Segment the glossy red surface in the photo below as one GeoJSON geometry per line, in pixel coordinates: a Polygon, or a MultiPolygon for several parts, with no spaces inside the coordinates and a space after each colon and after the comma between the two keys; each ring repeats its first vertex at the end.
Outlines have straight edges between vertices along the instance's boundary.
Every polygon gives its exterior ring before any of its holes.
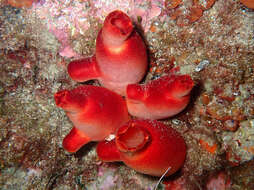
{"type": "Polygon", "coordinates": [[[98,79],[103,86],[116,92],[122,95],[125,95],[126,87],[128,84],[137,83],[142,80],[147,70],[147,50],[144,41],[134,28],[131,19],[124,13],[118,10],[110,13],[106,18],[103,26],[97,37],[95,57],[71,62],[68,68],[68,72],[71,78],[76,81],[81,82],[93,79],[98,79]]]}
{"type": "Polygon", "coordinates": [[[190,92],[194,85],[194,83],[190,76],[186,75],[178,75],[172,74],[170,75],[164,76],[156,80],[151,81],[146,84],[131,84],[127,86],[127,105],[129,113],[134,116],[141,118],[150,119],[161,119],[165,118],[170,117],[179,113],[186,107],[189,102],[190,98],[190,92]]]}
{"type": "MultiPolygon", "coordinates": [[[[103,140],[110,134],[115,132],[117,128],[127,121],[129,118],[125,101],[121,96],[103,87],[94,86],[88,85],[83,85],[71,90],[64,90],[60,91],[55,94],[55,101],[57,106],[65,110],[67,115],[74,125],[76,130],[80,131],[81,136],[84,136],[88,140],[84,140],[84,144],[90,141],[98,141],[103,140]]],[[[75,139],[77,135],[77,132],[73,133],[69,134],[69,138],[75,139]]],[[[75,145],[79,143],[74,142],[75,145]]],[[[81,142],[78,139],[77,142],[81,142]]],[[[82,145],[76,145],[80,147],[82,145]]]]}
{"type": "Polygon", "coordinates": [[[183,164],[185,159],[186,153],[186,146],[184,140],[179,133],[169,126],[165,125],[159,121],[145,120],[131,120],[119,128],[116,134],[116,138],[112,142],[108,143],[104,141],[99,143],[97,149],[97,153],[100,159],[104,161],[123,161],[125,164],[139,172],[155,176],[160,176],[164,174],[170,166],[170,169],[166,175],[170,175],[176,172],[183,164]],[[108,154],[108,152],[114,152],[115,154],[108,154]],[[118,149],[119,153],[115,150],[118,149]],[[116,157],[114,159],[113,155],[116,157]]]}

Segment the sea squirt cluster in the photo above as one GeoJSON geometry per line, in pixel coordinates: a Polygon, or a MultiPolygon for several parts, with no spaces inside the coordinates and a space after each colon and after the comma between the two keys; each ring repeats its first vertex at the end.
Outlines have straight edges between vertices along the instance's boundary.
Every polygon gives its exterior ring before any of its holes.
{"type": "Polygon", "coordinates": [[[72,61],[68,66],[68,73],[72,79],[81,82],[97,78],[103,87],[88,85],[80,86],[72,90],[64,90],[56,93],[55,96],[56,105],[65,110],[68,117],[73,122],[74,126],[70,133],[64,138],[63,147],[70,152],[77,152],[82,146],[90,141],[99,141],[97,148],[98,157],[102,160],[107,162],[118,161],[123,161],[125,164],[139,172],[155,176],[160,176],[167,172],[166,175],[170,175],[177,171],[183,164],[186,156],[186,146],[184,140],[179,133],[169,126],[155,120],[170,117],[182,111],[188,104],[190,97],[190,92],[194,85],[190,76],[186,75],[178,75],[172,72],[168,75],[141,85],[137,84],[142,80],[147,70],[148,62],[145,44],[139,34],[135,30],[129,17],[121,11],[117,10],[110,13],[106,18],[103,26],[97,37],[96,46],[96,52],[93,57],[72,61]],[[109,142],[104,139],[111,134],[115,134],[115,138],[109,142]],[[130,119],[128,112],[133,116],[139,119],[130,119]],[[121,95],[125,96],[126,102],[121,95]]]}

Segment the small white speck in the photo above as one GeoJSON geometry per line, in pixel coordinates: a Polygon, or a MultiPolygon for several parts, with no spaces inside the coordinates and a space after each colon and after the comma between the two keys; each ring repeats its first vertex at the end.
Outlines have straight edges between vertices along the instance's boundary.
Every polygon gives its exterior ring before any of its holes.
{"type": "Polygon", "coordinates": [[[174,124],[178,125],[182,122],[181,121],[177,119],[173,119],[172,122],[174,124]]]}
{"type": "Polygon", "coordinates": [[[207,60],[204,60],[200,62],[195,69],[196,72],[200,72],[202,70],[208,65],[211,63],[207,60]]]}
{"type": "Polygon", "coordinates": [[[109,141],[110,141],[114,139],[115,137],[115,135],[113,134],[111,134],[104,140],[109,141]]]}

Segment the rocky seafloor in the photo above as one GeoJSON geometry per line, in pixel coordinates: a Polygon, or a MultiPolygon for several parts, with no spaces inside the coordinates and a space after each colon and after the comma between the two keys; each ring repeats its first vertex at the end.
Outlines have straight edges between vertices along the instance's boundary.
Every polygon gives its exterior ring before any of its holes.
{"type": "MultiPolygon", "coordinates": [[[[54,93],[62,89],[71,89],[81,84],[71,80],[66,71],[67,64],[72,60],[93,55],[95,48],[95,39],[106,15],[113,10],[119,9],[129,14],[145,41],[148,47],[150,68],[143,82],[157,78],[179,66],[181,74],[189,74],[195,82],[190,104],[183,112],[162,122],[169,124],[184,136],[187,146],[187,157],[183,168],[177,173],[163,180],[158,189],[175,190],[197,190],[201,189],[214,190],[254,190],[254,184],[254,10],[246,7],[237,0],[218,0],[210,7],[198,9],[193,6],[193,0],[172,1],[181,3],[175,7],[169,5],[170,1],[100,0],[87,1],[77,0],[43,0],[34,2],[31,7],[15,8],[0,0],[0,140],[0,190],[74,190],[152,190],[159,179],[138,173],[121,163],[104,163],[99,160],[95,152],[96,143],[90,143],[74,154],[70,154],[62,148],[62,140],[73,126],[63,111],[56,107],[53,97],[54,93]]],[[[87,83],[99,85],[97,81],[90,81],[87,83]]],[[[211,1],[198,1],[204,5],[211,1]]]]}

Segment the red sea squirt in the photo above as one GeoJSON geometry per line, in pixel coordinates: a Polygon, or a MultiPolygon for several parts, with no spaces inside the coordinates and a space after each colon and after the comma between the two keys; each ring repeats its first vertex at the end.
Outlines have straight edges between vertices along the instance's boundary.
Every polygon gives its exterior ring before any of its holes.
{"type": "Polygon", "coordinates": [[[99,158],[103,161],[108,162],[119,161],[123,161],[127,165],[137,171],[146,174],[156,176],[161,176],[168,170],[166,177],[176,172],[183,164],[185,159],[186,153],[186,147],[185,142],[181,135],[175,130],[169,126],[165,125],[159,121],[153,120],[140,120],[131,120],[122,126],[117,130],[115,139],[110,141],[102,141],[98,143],[96,150],[99,158]]]}
{"type": "Polygon", "coordinates": [[[146,84],[131,84],[127,86],[126,98],[127,102],[127,106],[130,114],[137,117],[147,119],[161,119],[169,117],[177,114],[183,110],[188,104],[190,99],[190,92],[195,84],[189,75],[182,75],[170,74],[149,82],[146,84]]]}
{"type": "Polygon", "coordinates": [[[128,121],[129,117],[125,101],[121,96],[103,87],[94,86],[88,85],[83,85],[71,90],[63,90],[58,92],[54,95],[55,101],[57,106],[65,110],[67,115],[74,125],[74,126],[70,133],[64,138],[63,142],[63,146],[67,151],[71,152],[75,152],[81,148],[82,146],[90,141],[99,141],[104,140],[107,136],[116,131],[116,129],[124,123],[128,121]]]}
{"type": "Polygon", "coordinates": [[[143,40],[135,29],[130,18],[124,13],[121,11],[117,10],[110,13],[105,19],[104,24],[97,37],[96,44],[96,51],[94,57],[81,60],[72,61],[68,66],[68,72],[71,78],[76,81],[81,82],[93,79],[98,79],[103,86],[116,92],[124,96],[126,87],[128,84],[137,83],[143,79],[147,69],[147,52],[145,44],[143,40]]]}

